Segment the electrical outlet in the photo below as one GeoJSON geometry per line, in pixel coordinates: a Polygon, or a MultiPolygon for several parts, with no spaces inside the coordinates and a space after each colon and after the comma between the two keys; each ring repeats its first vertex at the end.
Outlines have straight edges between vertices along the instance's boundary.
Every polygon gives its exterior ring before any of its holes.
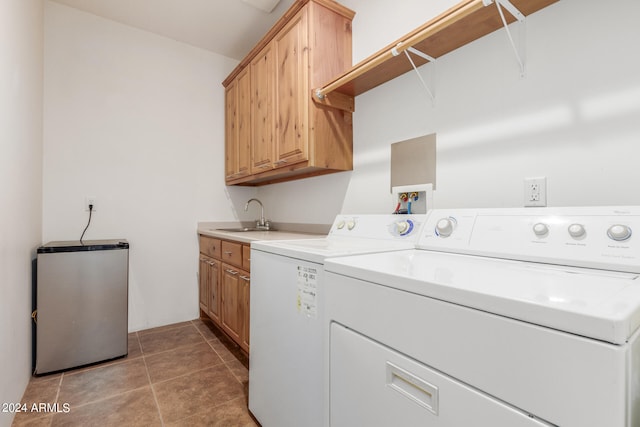
{"type": "Polygon", "coordinates": [[[535,178],[524,178],[524,207],[534,206],[539,207],[543,207],[547,205],[546,200],[546,177],[539,177],[535,178]]]}
{"type": "Polygon", "coordinates": [[[97,200],[95,196],[86,196],[85,199],[85,205],[84,203],[85,208],[84,210],[88,212],[89,210],[89,205],[93,205],[92,210],[92,211],[96,211],[97,209],[97,200]]]}

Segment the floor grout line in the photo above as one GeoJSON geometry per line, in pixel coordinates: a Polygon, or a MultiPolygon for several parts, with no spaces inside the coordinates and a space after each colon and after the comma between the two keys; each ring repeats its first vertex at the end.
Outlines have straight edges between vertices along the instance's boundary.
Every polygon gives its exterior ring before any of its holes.
{"type": "Polygon", "coordinates": [[[212,365],[199,369],[178,375],[177,376],[152,383],[152,387],[154,385],[158,385],[171,381],[200,372],[205,371],[214,367],[221,366],[219,365],[224,365],[224,361],[220,363],[212,364],[212,365]]]}
{"type": "Polygon", "coordinates": [[[189,321],[185,321],[187,322],[182,322],[178,324],[172,325],[162,326],[155,328],[138,331],[136,333],[140,339],[141,335],[142,337],[159,333],[162,333],[182,328],[189,326],[195,326],[189,321]]]}
{"type": "Polygon", "coordinates": [[[147,375],[147,376],[154,400],[159,417],[160,421],[162,427],[166,426],[165,425],[159,403],[154,385],[151,380],[149,369],[147,365],[146,358],[143,353],[143,359],[145,368],[147,375]]]}
{"type": "Polygon", "coordinates": [[[106,395],[95,400],[94,400],[77,405],[75,405],[72,409],[80,408],[84,407],[88,405],[99,403],[113,398],[119,396],[131,393],[142,389],[146,387],[146,385],[144,386],[138,387],[128,390],[117,393],[106,395]]]}
{"type": "MultiPolygon", "coordinates": [[[[225,361],[224,360],[225,365],[230,371],[234,378],[242,385],[244,385],[244,383],[240,378],[240,377],[235,374],[233,369],[229,366],[229,363],[233,363],[235,361],[231,361],[228,363],[225,361]]],[[[243,366],[238,360],[238,362],[244,369],[244,364],[243,366]]]]}
{"type": "MultiPolygon", "coordinates": [[[[190,346],[201,342],[192,342],[180,345],[166,349],[162,349],[157,351],[148,352],[150,351],[145,352],[144,347],[140,338],[139,337],[139,342],[142,354],[145,355],[160,354],[165,352],[170,351],[183,347],[190,346]]],[[[206,340],[198,329],[195,325],[190,325],[195,328],[201,338],[206,342],[206,340]]],[[[152,334],[146,334],[145,336],[156,334],[156,332],[152,334]]],[[[161,333],[165,331],[163,331],[157,332],[161,333]]],[[[184,325],[185,327],[189,325],[184,325]]]]}
{"type": "MultiPolygon", "coordinates": [[[[168,349],[150,353],[145,353],[143,349],[141,335],[138,330],[129,334],[131,341],[137,340],[137,344],[132,344],[133,346],[137,345],[139,350],[139,354],[132,358],[127,357],[114,363],[109,363],[102,367],[100,364],[74,372],[61,372],[60,376],[50,383],[50,397],[55,392],[55,397],[52,403],[57,403],[61,405],[60,398],[64,396],[62,388],[73,377],[84,372],[90,372],[95,369],[106,368],[126,363],[143,363],[148,385],[151,391],[155,408],[149,405],[151,402],[147,401],[149,411],[148,414],[152,416],[154,409],[158,416],[162,427],[166,426],[168,421],[164,420],[159,400],[162,395],[162,390],[165,390],[161,386],[171,381],[177,380],[192,375],[199,376],[201,372],[214,369],[218,369],[221,374],[224,370],[226,375],[230,374],[240,385],[244,386],[246,382],[240,379],[246,377],[240,368],[244,363],[233,351],[227,348],[227,344],[218,337],[214,331],[211,335],[204,327],[210,328],[208,324],[200,319],[195,319],[170,328],[142,335],[149,336],[155,333],[167,332],[173,330],[190,326],[195,328],[201,341],[176,346],[168,349]],[[189,347],[201,346],[204,342],[217,358],[217,360],[202,368],[198,369],[153,383],[151,376],[151,369],[154,365],[149,359],[162,354],[180,350],[190,352],[189,347]],[[219,349],[218,351],[214,346],[215,344],[219,349]],[[233,355],[233,359],[229,358],[233,355]]],[[[114,398],[127,399],[128,394],[136,392],[140,395],[147,385],[109,395],[94,396],[94,400],[74,406],[74,409],[81,408],[98,403],[98,406],[108,405],[108,403],[101,403],[114,398]]],[[[189,415],[185,418],[198,414],[202,415],[209,410],[231,404],[235,407],[237,401],[246,403],[246,390],[245,395],[223,401],[216,401],[215,404],[200,408],[193,414],[189,415]]],[[[47,423],[44,419],[42,422],[50,427],[61,421],[57,413],[52,415],[47,423]]],[[[138,371],[138,378],[144,382],[139,376],[144,374],[138,371]]],[[[90,411],[91,413],[92,409],[85,409],[85,412],[90,411]]],[[[135,346],[130,348],[135,350],[135,346]]],[[[38,417],[34,417],[30,419],[35,419],[38,417]]],[[[223,412],[227,409],[222,409],[223,412]]]]}

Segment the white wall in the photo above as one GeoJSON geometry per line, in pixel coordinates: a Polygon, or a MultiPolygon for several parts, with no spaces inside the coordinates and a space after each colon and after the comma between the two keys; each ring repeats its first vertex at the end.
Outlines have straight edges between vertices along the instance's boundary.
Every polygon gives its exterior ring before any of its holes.
{"type": "MultiPolygon", "coordinates": [[[[42,70],[43,36],[42,30],[43,8],[41,0],[2,0],[0,4],[0,276],[0,402],[18,402],[21,398],[31,374],[31,261],[35,256],[35,250],[41,243],[42,177],[42,70]]],[[[10,426],[13,414],[0,411],[0,426],[10,426]]]]}
{"type": "MultiPolygon", "coordinates": [[[[640,34],[636,19],[640,14],[640,3],[634,0],[607,2],[563,0],[529,17],[526,26],[526,77],[522,80],[504,29],[442,57],[436,64],[435,107],[429,100],[416,75],[410,73],[357,97],[354,118],[354,171],[261,188],[258,193],[267,207],[283,210],[290,222],[307,222],[307,213],[313,213],[313,218],[330,222],[336,213],[383,213],[394,209],[389,193],[389,160],[391,143],[435,132],[437,136],[437,178],[436,207],[522,207],[523,177],[547,176],[549,206],[625,204],[640,204],[640,169],[636,166],[640,153],[640,57],[635,54],[640,34]],[[288,208],[293,193],[297,209],[288,208]]],[[[354,63],[359,61],[402,36],[454,4],[453,0],[436,2],[379,0],[341,0],[342,4],[357,11],[353,26],[354,63]]],[[[431,63],[420,69],[426,78],[434,70],[431,63]]]]}
{"type": "Polygon", "coordinates": [[[197,222],[207,220],[232,220],[236,218],[235,205],[241,208],[256,190],[243,188],[226,189],[223,183],[224,141],[224,97],[221,82],[236,65],[236,61],[165,38],[129,27],[55,3],[47,1],[45,5],[44,195],[43,240],[78,240],[89,216],[84,210],[85,195],[97,197],[96,210],[84,239],[127,238],[130,243],[130,305],[129,330],[136,330],[195,318],[198,314],[197,295],[197,222]]]}
{"type": "MultiPolygon", "coordinates": [[[[86,239],[125,237],[131,242],[130,283],[130,331],[193,318],[197,315],[197,244],[195,230],[197,221],[250,219],[256,212],[241,213],[245,201],[256,194],[264,203],[268,218],[277,222],[330,223],[337,213],[384,213],[395,207],[388,192],[390,143],[434,132],[438,134],[436,207],[521,206],[523,177],[548,176],[548,205],[639,204],[640,169],[634,166],[639,155],[640,125],[636,119],[640,110],[640,59],[633,54],[640,30],[633,20],[640,7],[634,0],[616,0],[616,8],[601,2],[561,1],[527,19],[527,76],[522,80],[503,29],[439,59],[436,70],[436,104],[432,105],[412,72],[358,97],[354,119],[354,171],[255,188],[224,187],[223,182],[224,93],[220,84],[236,61],[50,2],[45,3],[45,63],[43,241],[78,239],[88,217],[83,208],[84,196],[95,196],[99,202],[86,239]]],[[[357,12],[353,28],[355,63],[453,5],[456,0],[422,1],[341,0],[357,12]]],[[[432,72],[432,65],[426,65],[421,72],[432,72]]]]}

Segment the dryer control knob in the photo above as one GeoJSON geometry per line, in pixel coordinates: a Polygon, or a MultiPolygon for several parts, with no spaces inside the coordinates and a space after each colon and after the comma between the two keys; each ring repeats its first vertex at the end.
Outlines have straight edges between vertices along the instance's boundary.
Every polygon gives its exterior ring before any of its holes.
{"type": "Polygon", "coordinates": [[[344,220],[340,220],[336,225],[337,230],[338,229],[340,229],[344,228],[345,224],[345,221],[344,220]]]}
{"type": "Polygon", "coordinates": [[[346,223],[347,227],[348,230],[352,230],[356,225],[356,223],[354,219],[350,220],[346,223]]]}
{"type": "Polygon", "coordinates": [[[632,231],[629,226],[619,224],[615,224],[610,227],[607,231],[607,235],[613,240],[618,241],[623,241],[628,239],[631,237],[632,231]]]}
{"type": "Polygon", "coordinates": [[[441,218],[436,224],[436,233],[441,237],[447,237],[451,235],[455,227],[455,220],[452,218],[441,218]]]}
{"type": "Polygon", "coordinates": [[[581,224],[573,223],[575,224],[571,224],[568,228],[568,232],[572,237],[577,238],[581,237],[585,235],[586,231],[583,225],[581,224]]]}
{"type": "Polygon", "coordinates": [[[533,227],[533,231],[536,236],[540,236],[541,237],[546,235],[549,231],[549,229],[547,225],[543,223],[536,223],[533,227]]]}

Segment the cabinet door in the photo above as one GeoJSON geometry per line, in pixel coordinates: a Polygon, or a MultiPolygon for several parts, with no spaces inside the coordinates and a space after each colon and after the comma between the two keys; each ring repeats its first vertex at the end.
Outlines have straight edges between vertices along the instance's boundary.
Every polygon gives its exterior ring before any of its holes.
{"type": "Polygon", "coordinates": [[[226,180],[235,178],[237,173],[237,161],[236,163],[237,154],[237,79],[229,84],[225,90],[225,176],[226,180]]]}
{"type": "Polygon", "coordinates": [[[243,245],[242,248],[242,268],[248,271],[250,271],[251,252],[251,248],[250,245],[243,245]]]}
{"type": "Polygon", "coordinates": [[[253,131],[251,146],[251,173],[259,173],[272,169],[273,165],[274,147],[273,135],[275,126],[274,111],[274,101],[275,67],[273,49],[273,45],[269,43],[251,63],[251,87],[252,95],[251,116],[253,131]]]}
{"type": "Polygon", "coordinates": [[[250,107],[250,76],[249,69],[245,68],[232,83],[228,85],[225,91],[225,179],[232,180],[249,175],[249,162],[250,152],[249,147],[251,136],[250,107]]]}
{"type": "Polygon", "coordinates": [[[250,308],[250,278],[249,274],[242,271],[239,277],[240,293],[240,313],[242,321],[242,326],[239,346],[249,353],[249,342],[250,308]]]}
{"type": "Polygon", "coordinates": [[[208,258],[204,257],[201,254],[199,264],[199,305],[201,310],[205,313],[209,312],[208,306],[209,302],[209,262],[208,258]]]}
{"type": "Polygon", "coordinates": [[[239,284],[239,270],[230,265],[222,264],[221,283],[221,325],[224,330],[236,343],[240,344],[241,322],[239,314],[240,287],[239,284]]]}
{"type": "Polygon", "coordinates": [[[274,47],[276,54],[276,146],[276,156],[275,167],[281,167],[308,159],[308,113],[310,93],[309,85],[308,54],[308,23],[307,8],[304,8],[292,19],[274,39],[274,47]]]}
{"type": "Polygon", "coordinates": [[[247,176],[250,172],[250,149],[252,134],[251,111],[251,77],[250,68],[246,67],[237,77],[238,85],[237,89],[238,101],[237,107],[238,129],[237,154],[237,173],[241,176],[247,176]]]}
{"type": "Polygon", "coordinates": [[[209,260],[208,281],[208,313],[211,319],[218,324],[220,323],[220,319],[219,315],[220,311],[220,262],[217,260],[209,260]]]}

